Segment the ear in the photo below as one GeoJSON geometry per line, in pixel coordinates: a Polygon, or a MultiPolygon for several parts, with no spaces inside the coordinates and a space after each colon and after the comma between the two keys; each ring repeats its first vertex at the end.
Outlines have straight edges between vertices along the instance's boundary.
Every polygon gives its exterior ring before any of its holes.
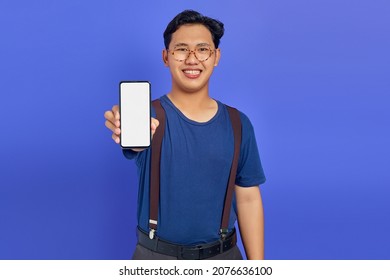
{"type": "Polygon", "coordinates": [[[162,54],[162,58],[165,66],[167,67],[169,66],[168,61],[168,51],[165,49],[163,49],[162,54]]]}
{"type": "Polygon", "coordinates": [[[215,54],[216,56],[214,65],[215,67],[218,66],[221,56],[221,53],[220,48],[218,48],[215,50],[215,54]]]}

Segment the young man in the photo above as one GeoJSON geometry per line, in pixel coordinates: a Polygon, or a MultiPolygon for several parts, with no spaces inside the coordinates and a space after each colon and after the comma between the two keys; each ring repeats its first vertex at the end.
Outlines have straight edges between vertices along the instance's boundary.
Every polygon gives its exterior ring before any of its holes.
{"type": "MultiPolygon", "coordinates": [[[[265,179],[258,152],[253,128],[248,118],[240,111],[239,116],[242,126],[237,173],[235,178],[234,195],[229,220],[228,232],[224,235],[220,234],[221,217],[223,212],[225,195],[234,153],[234,141],[232,123],[226,106],[210,97],[209,92],[209,80],[221,57],[219,42],[224,32],[223,24],[219,21],[202,15],[194,11],[186,10],[175,17],[168,25],[164,33],[165,48],[162,53],[163,62],[169,68],[172,79],[171,91],[159,99],[166,115],[165,126],[161,149],[158,227],[157,231],[151,230],[149,213],[150,199],[150,173],[151,149],[124,150],[124,155],[130,159],[135,159],[139,172],[138,223],[138,243],[132,259],[243,259],[236,245],[234,224],[237,219],[246,254],[248,259],[264,259],[264,230],[262,201],[258,185],[264,183],[265,179]]],[[[120,128],[120,118],[117,104],[109,111],[105,112],[106,126],[113,132],[112,139],[119,144],[120,128]]],[[[161,127],[153,107],[151,123],[152,136],[161,127]]]]}

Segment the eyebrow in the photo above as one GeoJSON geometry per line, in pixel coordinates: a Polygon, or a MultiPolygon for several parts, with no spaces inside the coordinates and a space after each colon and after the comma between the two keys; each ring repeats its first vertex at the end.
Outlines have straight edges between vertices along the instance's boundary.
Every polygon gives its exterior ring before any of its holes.
{"type": "MultiPolygon", "coordinates": [[[[179,47],[183,46],[188,47],[189,45],[185,43],[178,43],[173,46],[175,47],[179,47]]],[[[210,44],[206,43],[200,43],[196,45],[197,47],[200,46],[210,46],[210,44]]]]}

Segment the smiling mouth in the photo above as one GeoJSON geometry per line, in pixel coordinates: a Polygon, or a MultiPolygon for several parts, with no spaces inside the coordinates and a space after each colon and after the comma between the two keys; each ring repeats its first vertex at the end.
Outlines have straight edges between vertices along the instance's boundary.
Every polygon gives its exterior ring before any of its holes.
{"type": "Polygon", "coordinates": [[[188,75],[192,75],[197,76],[195,75],[200,75],[201,71],[202,70],[183,70],[184,73],[188,75]]]}

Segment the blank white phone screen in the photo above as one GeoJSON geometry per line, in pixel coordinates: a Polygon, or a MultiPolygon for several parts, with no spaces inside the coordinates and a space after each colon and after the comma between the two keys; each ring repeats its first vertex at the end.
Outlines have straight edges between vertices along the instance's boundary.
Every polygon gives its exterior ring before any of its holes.
{"type": "Polygon", "coordinates": [[[121,134],[121,144],[122,148],[149,147],[151,135],[150,126],[150,82],[120,82],[120,100],[121,134]]]}

